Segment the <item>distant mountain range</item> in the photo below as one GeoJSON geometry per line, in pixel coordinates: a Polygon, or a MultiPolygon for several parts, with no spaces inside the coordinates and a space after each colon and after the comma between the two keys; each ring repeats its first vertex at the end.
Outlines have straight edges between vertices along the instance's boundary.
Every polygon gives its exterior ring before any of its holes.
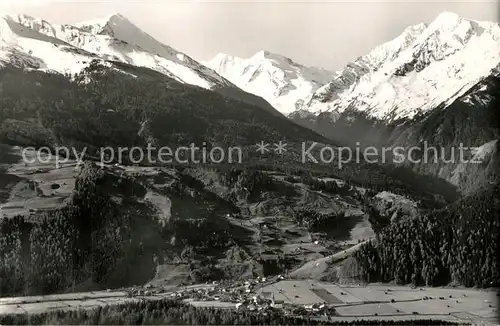
{"type": "Polygon", "coordinates": [[[498,111],[498,96],[500,69],[500,24],[492,22],[482,22],[465,19],[454,13],[444,12],[431,22],[409,26],[397,37],[349,63],[341,70],[335,73],[305,67],[279,55],[261,52],[246,60],[220,54],[206,64],[246,91],[261,96],[294,121],[341,143],[386,146],[420,146],[425,143],[443,148],[448,157],[452,148],[463,144],[475,148],[482,153],[483,165],[450,163],[414,164],[415,169],[422,173],[430,173],[446,179],[466,192],[474,190],[488,182],[499,171],[493,167],[499,162],[497,149],[499,130],[495,120],[500,118],[498,111]]]}
{"type": "Polygon", "coordinates": [[[429,111],[443,103],[448,105],[498,68],[500,61],[500,27],[498,23],[473,21],[461,17],[453,13],[443,12],[431,23],[421,23],[407,28],[396,38],[375,48],[368,53],[347,64],[343,69],[335,73],[316,68],[311,68],[298,64],[283,56],[263,51],[259,52],[249,59],[243,59],[220,53],[206,64],[220,74],[247,91],[263,97],[283,113],[291,113],[292,117],[330,112],[333,119],[352,106],[372,117],[392,121],[402,118],[411,118],[419,113],[429,111]]]}
{"type": "Polygon", "coordinates": [[[499,67],[500,59],[500,27],[498,23],[481,22],[465,19],[453,13],[446,12],[441,14],[430,24],[423,23],[408,27],[396,38],[377,47],[367,54],[356,59],[337,72],[302,65],[282,55],[261,51],[247,59],[221,53],[211,60],[201,63],[167,45],[163,44],[144,32],[121,14],[113,14],[101,19],[70,25],[59,25],[25,15],[8,15],[0,19],[0,61],[12,63],[25,67],[62,73],[77,73],[95,58],[149,68],[182,82],[210,89],[225,87],[238,87],[245,91],[262,97],[279,111],[292,117],[304,117],[329,112],[334,120],[349,107],[355,106],[357,110],[375,118],[393,121],[402,118],[411,118],[419,113],[428,111],[443,103],[450,104],[499,67]]]}

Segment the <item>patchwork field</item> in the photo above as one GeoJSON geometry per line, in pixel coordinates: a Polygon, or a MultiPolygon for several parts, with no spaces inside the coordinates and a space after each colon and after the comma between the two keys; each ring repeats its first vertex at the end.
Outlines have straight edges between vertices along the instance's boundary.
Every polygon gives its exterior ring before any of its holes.
{"type": "Polygon", "coordinates": [[[302,305],[308,305],[316,303],[323,303],[335,307],[340,319],[349,318],[353,319],[370,317],[377,318],[385,317],[390,319],[409,318],[432,318],[445,320],[482,322],[487,323],[494,323],[498,315],[497,313],[495,291],[451,288],[415,288],[400,286],[375,285],[361,286],[341,286],[336,284],[305,280],[297,281],[285,280],[261,288],[257,293],[269,293],[268,296],[274,294],[275,300],[282,300],[286,303],[302,305]]]}
{"type": "MultiPolygon", "coordinates": [[[[275,300],[283,300],[284,303],[307,306],[317,303],[324,304],[335,308],[337,316],[318,317],[341,321],[370,320],[391,320],[402,321],[412,319],[430,319],[479,324],[496,324],[498,316],[494,290],[479,290],[456,288],[413,288],[401,286],[383,285],[353,286],[345,287],[330,283],[319,282],[312,280],[297,281],[293,280],[283,280],[257,289],[256,294],[269,298],[273,296],[275,300]]],[[[30,297],[6,298],[0,299],[0,314],[35,313],[57,310],[87,309],[99,306],[110,305],[145,299],[152,300],[170,297],[179,288],[153,295],[146,295],[128,298],[126,292],[116,291],[105,291],[30,297]]],[[[210,300],[206,301],[189,299],[185,301],[198,307],[209,307],[229,309],[237,307],[234,302],[227,302],[210,300]]],[[[202,289],[213,285],[202,284],[186,287],[185,289],[202,289]]]]}

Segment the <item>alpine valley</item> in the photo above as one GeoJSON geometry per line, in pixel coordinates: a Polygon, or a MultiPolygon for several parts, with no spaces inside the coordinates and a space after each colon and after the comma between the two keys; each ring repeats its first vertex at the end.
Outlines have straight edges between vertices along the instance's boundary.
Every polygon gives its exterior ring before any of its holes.
{"type": "Polygon", "coordinates": [[[261,51],[246,59],[224,54],[203,63],[154,39],[121,14],[72,25],[59,25],[25,15],[8,15],[0,17],[0,298],[0,316],[0,324],[92,323],[125,324],[299,324],[349,322],[411,319],[419,325],[418,314],[436,322],[491,321],[498,312],[490,305],[492,291],[465,288],[488,288],[500,285],[497,247],[500,222],[500,24],[477,22],[444,12],[432,22],[408,27],[401,35],[348,64],[338,72],[302,65],[282,55],[261,51]],[[342,154],[328,162],[303,161],[303,148],[316,144],[310,155],[358,144],[362,147],[441,147],[448,154],[461,145],[473,148],[467,155],[479,165],[438,160],[429,164],[349,162],[342,154]],[[119,148],[137,148],[148,153],[151,147],[185,148],[174,162],[124,152],[125,156],[102,154],[120,153],[119,148]],[[200,162],[217,148],[225,148],[241,160],[200,162]],[[205,307],[242,308],[240,312],[205,307]],[[188,152],[193,144],[206,151],[188,152]]]}

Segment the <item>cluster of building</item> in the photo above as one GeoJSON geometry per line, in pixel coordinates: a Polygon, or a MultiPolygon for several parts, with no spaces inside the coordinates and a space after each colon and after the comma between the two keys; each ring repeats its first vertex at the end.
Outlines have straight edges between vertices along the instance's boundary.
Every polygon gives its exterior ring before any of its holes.
{"type": "Polygon", "coordinates": [[[160,295],[166,292],[166,290],[162,288],[156,288],[151,285],[147,285],[143,287],[137,287],[126,289],[126,291],[128,295],[128,297],[138,297],[147,296],[145,297],[151,296],[160,295]]]}
{"type": "Polygon", "coordinates": [[[258,311],[279,310],[286,315],[314,317],[327,317],[335,315],[335,309],[332,307],[325,304],[316,303],[314,304],[302,305],[285,302],[282,300],[276,300],[274,297],[274,293],[269,293],[263,292],[259,295],[255,295],[250,299],[236,304],[236,309],[241,310],[258,311]]]}
{"type": "MultiPolygon", "coordinates": [[[[219,282],[214,282],[209,286],[190,288],[178,291],[178,292],[182,293],[182,297],[195,300],[228,302],[236,304],[250,300],[255,289],[260,286],[264,285],[271,281],[264,277],[257,277],[257,278],[244,281],[232,281],[217,283],[219,282]]],[[[283,279],[280,275],[278,278],[283,279]]]]}
{"type": "Polygon", "coordinates": [[[288,315],[299,316],[316,316],[326,317],[335,315],[335,309],[327,304],[321,303],[302,305],[296,304],[275,299],[274,292],[263,292],[257,293],[257,289],[263,286],[278,280],[283,280],[282,275],[271,279],[260,277],[244,281],[219,282],[197,286],[181,288],[173,292],[167,292],[163,290],[149,287],[129,291],[129,296],[156,296],[158,295],[175,300],[196,301],[228,303],[228,307],[250,311],[263,312],[271,310],[279,310],[288,315]]]}

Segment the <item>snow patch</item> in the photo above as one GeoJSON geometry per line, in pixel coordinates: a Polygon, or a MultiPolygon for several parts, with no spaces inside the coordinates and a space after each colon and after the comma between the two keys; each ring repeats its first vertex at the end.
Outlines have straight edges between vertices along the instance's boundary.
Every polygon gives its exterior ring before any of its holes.
{"type": "Polygon", "coordinates": [[[498,140],[494,140],[479,146],[481,147],[472,148],[473,161],[481,162],[487,157],[494,153],[497,147],[497,144],[498,140]]]}

